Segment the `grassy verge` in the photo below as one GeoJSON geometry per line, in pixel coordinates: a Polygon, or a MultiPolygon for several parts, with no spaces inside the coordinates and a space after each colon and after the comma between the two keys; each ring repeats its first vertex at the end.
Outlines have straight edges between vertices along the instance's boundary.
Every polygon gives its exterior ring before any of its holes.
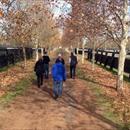
{"type": "Polygon", "coordinates": [[[10,68],[14,66],[15,65],[10,65],[8,66],[7,66],[0,68],[0,72],[2,72],[6,71],[10,68]]]}
{"type": "Polygon", "coordinates": [[[10,102],[17,96],[23,94],[23,92],[25,92],[28,87],[31,86],[32,82],[33,78],[34,80],[34,75],[32,75],[28,78],[25,78],[17,83],[13,86],[12,86],[10,90],[0,98],[0,107],[2,108],[8,104],[10,102]]]}
{"type": "Polygon", "coordinates": [[[103,116],[107,119],[118,125],[119,129],[118,127],[118,130],[130,130],[129,126],[124,125],[124,123],[120,120],[118,115],[115,112],[114,114],[113,101],[114,99],[109,98],[111,97],[106,96],[104,91],[101,88],[101,86],[91,81],[91,79],[79,68],[77,74],[80,79],[85,80],[90,89],[95,96],[96,98],[96,104],[99,109],[100,107],[103,112],[102,115],[103,113],[102,117],[103,116]]]}
{"type": "MultiPolygon", "coordinates": [[[[106,70],[107,71],[111,72],[112,74],[117,75],[118,71],[118,70],[114,68],[112,69],[108,68],[110,67],[104,67],[106,66],[96,63],[95,62],[96,65],[106,70]]],[[[128,75],[129,74],[124,74],[124,81],[129,82],[130,84],[130,79],[128,75]]]]}

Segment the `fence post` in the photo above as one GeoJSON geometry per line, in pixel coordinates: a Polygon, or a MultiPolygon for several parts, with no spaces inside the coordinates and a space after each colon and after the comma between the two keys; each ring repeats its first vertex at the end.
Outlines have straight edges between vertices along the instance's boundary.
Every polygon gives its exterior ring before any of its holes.
{"type": "Polygon", "coordinates": [[[6,62],[5,60],[7,67],[9,64],[9,55],[7,47],[6,49],[6,54],[5,58],[6,56],[6,62]]]}
{"type": "Polygon", "coordinates": [[[102,63],[103,51],[101,49],[101,53],[100,57],[101,55],[100,62],[100,66],[102,63]]]}
{"type": "Polygon", "coordinates": [[[105,53],[106,59],[105,60],[104,67],[106,67],[108,59],[108,55],[107,57],[108,53],[109,52],[105,52],[106,54],[105,53]]]}
{"type": "Polygon", "coordinates": [[[111,63],[110,68],[112,71],[114,64],[114,60],[115,52],[113,52],[112,55],[112,59],[111,63]]]}
{"type": "Polygon", "coordinates": [[[95,56],[95,60],[96,62],[94,63],[97,63],[98,59],[98,50],[96,50],[95,56]]]}

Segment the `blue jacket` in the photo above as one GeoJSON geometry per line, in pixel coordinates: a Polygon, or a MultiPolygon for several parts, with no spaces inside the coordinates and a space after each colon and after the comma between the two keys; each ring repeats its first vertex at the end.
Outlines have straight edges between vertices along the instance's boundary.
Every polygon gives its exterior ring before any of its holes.
{"type": "Polygon", "coordinates": [[[66,72],[65,67],[60,61],[59,63],[55,63],[52,67],[52,76],[54,81],[61,81],[66,80],[66,72]]]}

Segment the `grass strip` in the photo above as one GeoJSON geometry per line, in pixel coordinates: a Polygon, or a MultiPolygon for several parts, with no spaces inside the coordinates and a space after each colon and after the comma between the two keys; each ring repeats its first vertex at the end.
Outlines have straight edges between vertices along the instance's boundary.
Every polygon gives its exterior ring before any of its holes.
{"type": "Polygon", "coordinates": [[[116,124],[118,124],[118,128],[119,126],[118,130],[130,130],[130,124],[127,124],[127,126],[125,125],[124,124],[119,118],[119,117],[115,112],[114,114],[113,101],[115,99],[112,99],[106,95],[104,91],[102,90],[101,86],[93,82],[92,81],[88,75],[82,71],[83,70],[79,68],[77,71],[78,78],[79,78],[86,81],[87,87],[88,85],[90,89],[93,94],[95,95],[96,99],[96,104],[97,108],[101,108],[103,112],[102,115],[103,116],[107,119],[115,123],[116,124]]]}
{"type": "Polygon", "coordinates": [[[33,78],[34,80],[34,75],[30,76],[28,77],[30,78],[24,78],[13,86],[11,88],[8,92],[1,97],[0,98],[0,107],[3,108],[5,106],[14,99],[15,99],[16,96],[24,94],[22,93],[24,92],[28,89],[27,88],[31,86],[32,82],[33,78]]]}

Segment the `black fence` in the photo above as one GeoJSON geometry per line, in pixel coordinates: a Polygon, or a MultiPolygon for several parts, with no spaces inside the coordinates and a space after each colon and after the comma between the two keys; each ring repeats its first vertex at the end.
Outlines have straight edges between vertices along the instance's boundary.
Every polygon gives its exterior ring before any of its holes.
{"type": "MultiPolygon", "coordinates": [[[[18,62],[23,60],[24,59],[23,56],[23,52],[22,48],[0,48],[0,68],[3,67],[7,66],[11,64],[14,64],[18,62]]],[[[25,48],[26,54],[27,59],[29,59],[33,57],[33,49],[31,48],[25,48]]]]}
{"type": "MultiPolygon", "coordinates": [[[[108,67],[107,66],[111,68],[109,69],[114,69],[112,68],[118,69],[118,63],[119,51],[117,50],[104,50],[106,51],[102,50],[96,50],[95,57],[95,62],[98,64],[100,64],[104,66],[104,67],[108,67]]],[[[130,54],[128,50],[127,52],[127,56],[125,60],[124,72],[130,74],[130,54]]],[[[85,54],[87,59],[91,61],[92,59],[92,49],[85,49],[85,54]]],[[[78,53],[81,54],[82,54],[82,49],[80,49],[78,53]]]]}

